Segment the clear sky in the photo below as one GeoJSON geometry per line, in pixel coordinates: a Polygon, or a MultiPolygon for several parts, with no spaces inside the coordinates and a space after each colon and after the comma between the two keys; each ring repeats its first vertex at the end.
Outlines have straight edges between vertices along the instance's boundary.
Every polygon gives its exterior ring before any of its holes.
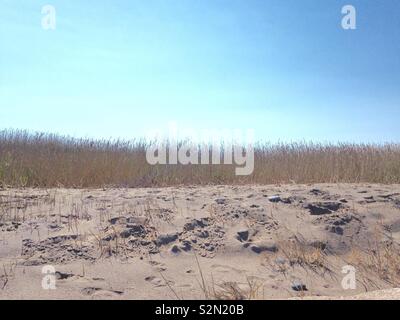
{"type": "Polygon", "coordinates": [[[17,128],[61,133],[76,136],[133,138],[145,135],[148,130],[165,129],[170,121],[175,121],[179,127],[195,128],[255,129],[256,139],[267,140],[362,141],[367,142],[400,141],[400,0],[157,0],[69,1],[0,0],[0,128],[17,128]],[[345,30],[341,28],[342,6],[352,4],[357,10],[357,30],[345,30]],[[41,25],[42,5],[51,4],[56,8],[56,30],[44,30],[41,25]]]}

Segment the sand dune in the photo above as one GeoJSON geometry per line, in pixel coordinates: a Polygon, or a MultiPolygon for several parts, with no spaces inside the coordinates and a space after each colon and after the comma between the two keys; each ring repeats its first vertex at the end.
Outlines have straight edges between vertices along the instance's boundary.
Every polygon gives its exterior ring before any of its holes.
{"type": "Polygon", "coordinates": [[[254,299],[319,298],[334,299],[390,299],[399,297],[399,289],[374,291],[394,288],[400,279],[399,261],[400,219],[400,185],[336,184],[294,185],[270,185],[148,188],[128,189],[4,189],[0,191],[0,299],[9,299],[254,299]],[[355,266],[356,288],[345,290],[342,285],[343,277],[342,268],[347,265],[355,266]],[[55,290],[42,288],[44,266],[54,267],[55,290]]]}

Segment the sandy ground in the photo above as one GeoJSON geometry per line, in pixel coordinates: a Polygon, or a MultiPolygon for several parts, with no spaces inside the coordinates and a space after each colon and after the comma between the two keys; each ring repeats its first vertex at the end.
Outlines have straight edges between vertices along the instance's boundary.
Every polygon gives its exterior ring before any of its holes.
{"type": "Polygon", "coordinates": [[[321,298],[395,299],[400,298],[399,290],[375,291],[398,287],[400,278],[398,265],[400,234],[400,185],[321,184],[315,185],[247,186],[226,186],[87,190],[47,189],[0,189],[0,299],[215,299],[250,298],[254,299],[321,298]],[[356,287],[345,290],[342,285],[344,275],[341,270],[347,265],[355,266],[356,287]],[[50,270],[48,275],[43,273],[44,268],[50,270]],[[55,289],[49,289],[54,282],[55,289]]]}

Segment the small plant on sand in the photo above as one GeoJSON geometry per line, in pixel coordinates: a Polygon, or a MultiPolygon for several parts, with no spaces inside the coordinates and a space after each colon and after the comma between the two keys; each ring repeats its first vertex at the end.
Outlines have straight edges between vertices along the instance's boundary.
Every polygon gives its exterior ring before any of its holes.
{"type": "Polygon", "coordinates": [[[384,230],[383,226],[377,226],[374,233],[368,243],[368,247],[365,249],[357,248],[355,247],[348,256],[349,263],[357,266],[357,270],[359,271],[367,277],[376,277],[388,284],[398,286],[400,282],[400,247],[394,240],[389,229],[389,233],[384,230]]]}
{"type": "Polygon", "coordinates": [[[15,269],[17,265],[16,263],[11,263],[9,264],[3,264],[2,273],[1,275],[0,273],[0,287],[3,291],[4,290],[8,283],[10,279],[11,278],[15,276],[15,269]]]}
{"type": "Polygon", "coordinates": [[[223,282],[219,284],[212,283],[210,295],[212,299],[219,300],[252,300],[263,299],[264,295],[263,289],[263,285],[261,281],[250,277],[246,277],[246,283],[230,282],[223,282]]]}
{"type": "Polygon", "coordinates": [[[290,266],[298,265],[303,267],[307,267],[315,271],[319,269],[327,269],[326,265],[327,263],[326,259],[326,255],[322,247],[317,245],[310,245],[305,242],[302,238],[296,236],[294,239],[284,241],[280,241],[278,245],[279,251],[278,251],[282,256],[288,260],[290,266]]]}
{"type": "Polygon", "coordinates": [[[198,268],[201,282],[199,282],[201,289],[206,300],[247,300],[264,299],[263,283],[259,280],[254,277],[246,277],[246,283],[241,283],[230,281],[224,281],[217,284],[211,274],[211,282],[212,283],[208,284],[205,278],[197,256],[198,255],[194,254],[198,268]]]}

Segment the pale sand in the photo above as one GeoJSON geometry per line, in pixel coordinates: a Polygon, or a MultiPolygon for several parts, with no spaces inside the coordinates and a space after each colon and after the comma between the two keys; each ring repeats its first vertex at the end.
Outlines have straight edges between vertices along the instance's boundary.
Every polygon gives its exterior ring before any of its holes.
{"type": "Polygon", "coordinates": [[[321,184],[315,185],[178,187],[142,189],[73,190],[62,189],[0,189],[0,299],[204,299],[206,290],[207,298],[228,298],[285,299],[289,298],[316,299],[396,299],[400,297],[399,289],[374,292],[395,287],[395,278],[385,279],[373,270],[366,270],[360,265],[356,265],[357,289],[343,290],[341,267],[353,263],[356,249],[370,250],[377,233],[376,228],[382,231],[378,241],[391,241],[395,249],[400,239],[400,186],[371,184],[321,184]],[[42,289],[42,267],[51,264],[57,272],[56,290],[42,289]],[[296,285],[308,291],[294,291],[296,285]],[[300,258],[305,258],[310,263],[301,263],[300,258]],[[203,291],[203,279],[207,289],[203,291]]]}

